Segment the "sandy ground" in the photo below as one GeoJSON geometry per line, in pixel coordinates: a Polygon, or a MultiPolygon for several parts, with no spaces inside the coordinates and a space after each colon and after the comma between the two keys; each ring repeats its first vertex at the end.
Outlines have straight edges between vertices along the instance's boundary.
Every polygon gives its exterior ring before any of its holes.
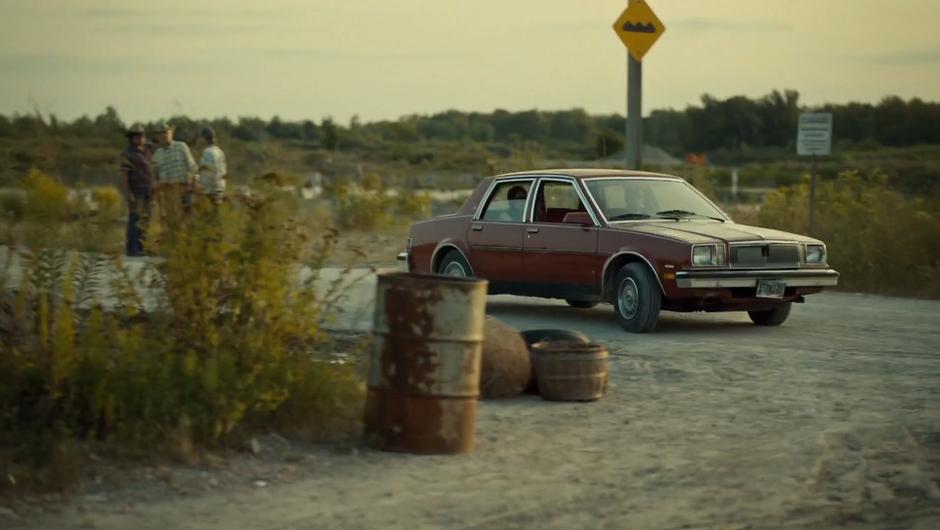
{"type": "MultiPolygon", "coordinates": [[[[611,381],[607,397],[596,403],[552,404],[531,396],[481,403],[477,428],[477,448],[471,455],[426,457],[385,453],[353,447],[306,446],[274,437],[262,439],[260,454],[246,453],[214,466],[141,469],[137,479],[113,485],[107,477],[87,485],[70,500],[38,508],[17,503],[0,510],[0,527],[25,528],[167,529],[212,528],[247,529],[393,528],[538,529],[781,528],[940,528],[940,303],[850,294],[822,294],[795,308],[788,322],[780,328],[757,328],[742,314],[665,314],[655,334],[631,335],[621,332],[609,306],[579,311],[554,302],[505,296],[490,297],[488,312],[520,328],[562,327],[582,330],[611,350],[611,381]]],[[[373,285],[369,279],[357,285],[336,327],[367,329],[372,315],[367,301],[373,285]]]]}

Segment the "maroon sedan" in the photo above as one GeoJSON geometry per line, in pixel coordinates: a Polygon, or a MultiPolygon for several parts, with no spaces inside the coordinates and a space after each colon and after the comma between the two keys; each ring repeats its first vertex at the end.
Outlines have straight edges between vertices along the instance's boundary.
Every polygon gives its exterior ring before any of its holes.
{"type": "Polygon", "coordinates": [[[736,224],[712,202],[678,176],[618,170],[545,170],[502,175],[484,180],[457,213],[413,224],[406,252],[399,255],[413,272],[486,278],[490,283],[489,294],[509,294],[563,299],[576,308],[589,308],[600,302],[612,303],[623,328],[634,333],[653,330],[661,311],[747,311],[754,324],[772,326],[785,322],[792,304],[837,283],[839,273],[827,266],[825,245],[819,240],[791,233],[736,224]]]}

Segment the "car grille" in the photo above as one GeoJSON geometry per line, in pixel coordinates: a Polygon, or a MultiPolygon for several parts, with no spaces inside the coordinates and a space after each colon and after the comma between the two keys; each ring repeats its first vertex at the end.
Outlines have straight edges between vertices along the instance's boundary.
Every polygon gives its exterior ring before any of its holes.
{"type": "Polygon", "coordinates": [[[787,244],[771,243],[769,244],[755,244],[731,245],[730,266],[736,268],[799,268],[799,252],[796,244],[787,244]]]}

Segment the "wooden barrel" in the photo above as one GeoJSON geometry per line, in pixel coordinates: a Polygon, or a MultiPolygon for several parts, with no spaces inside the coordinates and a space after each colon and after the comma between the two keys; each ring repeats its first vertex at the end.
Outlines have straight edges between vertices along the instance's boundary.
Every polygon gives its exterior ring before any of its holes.
{"type": "Polygon", "coordinates": [[[383,450],[426,454],[465,453],[473,449],[479,386],[487,284],[485,280],[403,273],[379,274],[377,283],[373,346],[370,361],[365,415],[364,440],[367,445],[383,450]]]}
{"type": "Polygon", "coordinates": [[[608,379],[608,351],[604,346],[594,343],[585,343],[570,341],[543,341],[531,346],[539,391],[543,399],[553,401],[593,401],[601,398],[606,391],[608,379]]]}

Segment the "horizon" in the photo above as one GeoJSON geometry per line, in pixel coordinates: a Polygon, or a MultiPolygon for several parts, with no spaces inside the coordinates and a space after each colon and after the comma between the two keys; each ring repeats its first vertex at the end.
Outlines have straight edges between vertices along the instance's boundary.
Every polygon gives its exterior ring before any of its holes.
{"type": "MultiPolygon", "coordinates": [[[[586,5],[558,0],[505,3],[483,0],[471,4],[425,0],[402,0],[391,5],[375,0],[351,5],[338,1],[270,0],[264,9],[246,0],[228,0],[196,8],[182,0],[166,0],[159,5],[130,6],[113,0],[51,0],[40,5],[0,0],[0,59],[5,83],[0,90],[0,115],[41,112],[68,121],[98,114],[111,105],[128,121],[151,121],[177,115],[236,118],[240,116],[319,121],[328,116],[345,125],[354,116],[367,123],[456,110],[463,112],[583,109],[592,115],[625,114],[625,51],[610,26],[626,5],[625,0],[604,0],[586,5]]],[[[806,107],[853,102],[875,103],[888,96],[940,100],[940,36],[933,29],[940,20],[930,0],[914,0],[890,7],[893,24],[885,26],[885,3],[873,0],[793,1],[783,5],[768,2],[649,0],[667,30],[644,60],[644,116],[658,109],[681,109],[698,104],[703,93],[723,100],[736,94],[756,99],[775,89],[794,88],[806,107]]]]}
{"type": "MultiPolygon", "coordinates": [[[[102,109],[66,119],[57,114],[44,112],[39,109],[27,110],[9,113],[0,112],[0,116],[12,118],[19,116],[38,116],[45,121],[52,117],[61,122],[70,123],[83,118],[93,118],[106,113],[108,108],[114,108],[122,122],[128,125],[136,123],[144,124],[170,120],[184,117],[195,122],[207,122],[225,120],[237,123],[239,119],[257,119],[268,121],[277,118],[286,123],[296,123],[306,121],[320,122],[330,119],[338,126],[346,127],[350,126],[349,120],[345,123],[329,115],[318,117],[308,116],[289,119],[279,115],[263,116],[259,115],[217,116],[206,116],[186,114],[173,114],[165,116],[158,116],[142,120],[125,120],[119,109],[111,105],[107,105],[102,109]]],[[[534,111],[542,113],[566,112],[576,110],[584,110],[590,117],[624,116],[623,112],[603,112],[595,113],[581,107],[557,108],[543,108],[531,107],[517,109],[495,108],[487,110],[469,110],[453,108],[423,112],[406,113],[396,117],[371,120],[364,120],[357,115],[350,116],[350,120],[358,118],[360,124],[370,124],[382,122],[396,122],[412,117],[430,117],[451,112],[488,115],[500,111],[515,113],[534,111]]],[[[940,99],[936,100],[917,97],[904,98],[895,94],[887,94],[874,101],[862,101],[828,102],[812,105],[801,101],[804,94],[800,93],[800,108],[816,111],[828,106],[852,105],[856,104],[876,106],[885,99],[897,97],[906,102],[913,100],[920,100],[927,103],[940,103],[940,99]]],[[[670,107],[650,109],[644,109],[644,118],[648,118],[653,111],[683,111],[691,107],[701,107],[701,101],[692,102],[681,108],[670,107]]],[[[741,94],[731,94],[727,98],[746,97],[752,100],[757,100],[769,94],[774,90],[781,92],[794,89],[772,89],[766,93],[755,96],[748,96],[741,94]]]]}

